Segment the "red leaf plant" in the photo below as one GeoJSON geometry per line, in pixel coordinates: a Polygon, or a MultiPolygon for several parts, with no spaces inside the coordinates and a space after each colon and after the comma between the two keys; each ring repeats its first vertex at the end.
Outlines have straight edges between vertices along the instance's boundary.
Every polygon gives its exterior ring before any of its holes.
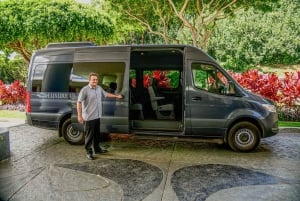
{"type": "Polygon", "coordinates": [[[280,105],[295,105],[299,104],[300,98],[300,71],[294,73],[290,72],[285,74],[284,78],[279,78],[276,74],[272,73],[262,73],[255,69],[253,70],[249,70],[242,73],[236,73],[229,71],[233,78],[243,87],[253,92],[261,95],[274,101],[280,105]]]}
{"type": "Polygon", "coordinates": [[[20,103],[24,103],[26,95],[26,89],[21,83],[19,80],[14,81],[14,82],[9,85],[5,85],[0,79],[0,100],[1,104],[11,104],[20,103]]]}
{"type": "MultiPolygon", "coordinates": [[[[171,88],[170,83],[170,78],[167,77],[166,72],[166,71],[155,70],[155,72],[154,70],[151,77],[157,80],[157,83],[158,87],[163,88],[171,88]]],[[[150,77],[147,73],[144,77],[144,84],[144,85],[146,89],[149,85],[150,79],[149,81],[150,77]],[[145,84],[146,82],[147,84],[146,86],[145,84]]]]}

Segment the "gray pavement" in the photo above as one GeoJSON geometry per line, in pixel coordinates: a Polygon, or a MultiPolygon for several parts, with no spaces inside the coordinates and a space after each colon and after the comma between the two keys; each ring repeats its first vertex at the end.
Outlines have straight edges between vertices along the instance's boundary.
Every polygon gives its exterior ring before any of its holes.
{"type": "Polygon", "coordinates": [[[8,120],[4,121],[0,119],[0,127],[4,126],[9,127],[11,155],[9,159],[0,161],[0,200],[26,201],[37,200],[71,200],[86,201],[94,200],[113,201],[117,200],[132,201],[138,200],[153,201],[182,201],[186,200],[229,201],[264,201],[279,200],[296,201],[300,200],[300,134],[298,129],[281,129],[281,133],[271,138],[263,139],[257,150],[251,153],[238,153],[228,150],[225,146],[209,143],[203,143],[181,142],[171,139],[167,141],[139,140],[114,140],[109,142],[110,146],[108,154],[96,155],[96,160],[90,162],[86,158],[83,146],[73,146],[68,144],[61,138],[57,138],[57,132],[28,126],[25,122],[8,120]]]}

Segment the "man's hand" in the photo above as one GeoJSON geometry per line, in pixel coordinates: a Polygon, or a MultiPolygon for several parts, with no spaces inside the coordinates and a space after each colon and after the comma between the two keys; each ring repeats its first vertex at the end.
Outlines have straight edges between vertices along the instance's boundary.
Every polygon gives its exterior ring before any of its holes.
{"type": "Polygon", "coordinates": [[[122,99],[123,97],[123,96],[119,94],[115,96],[117,97],[115,98],[122,99]]]}
{"type": "Polygon", "coordinates": [[[82,124],[83,124],[83,120],[82,116],[78,116],[78,122],[82,124]]]}
{"type": "Polygon", "coordinates": [[[76,118],[78,118],[78,122],[82,124],[83,124],[82,109],[82,107],[81,102],[77,102],[77,113],[78,117],[76,118]]]}

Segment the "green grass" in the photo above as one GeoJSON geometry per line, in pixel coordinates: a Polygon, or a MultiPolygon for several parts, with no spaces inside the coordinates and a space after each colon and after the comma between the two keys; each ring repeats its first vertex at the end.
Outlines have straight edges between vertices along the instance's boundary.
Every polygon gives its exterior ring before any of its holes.
{"type": "Polygon", "coordinates": [[[279,127],[300,127],[300,122],[296,122],[284,121],[279,121],[279,127]]]}
{"type": "Polygon", "coordinates": [[[25,112],[21,112],[16,110],[0,110],[0,117],[3,118],[18,118],[25,119],[25,112]]]}

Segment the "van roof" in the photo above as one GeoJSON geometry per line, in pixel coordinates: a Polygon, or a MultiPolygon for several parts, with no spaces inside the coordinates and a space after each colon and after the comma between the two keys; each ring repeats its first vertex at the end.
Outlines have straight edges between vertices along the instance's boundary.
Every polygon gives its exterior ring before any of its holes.
{"type": "Polygon", "coordinates": [[[65,42],[63,43],[49,43],[46,47],[46,49],[53,48],[57,48],[72,47],[83,47],[90,46],[94,46],[96,45],[91,42],[65,42]]]}
{"type": "Polygon", "coordinates": [[[56,50],[67,50],[84,49],[103,48],[117,48],[115,49],[121,48],[119,49],[128,48],[132,48],[133,50],[146,49],[173,49],[171,48],[180,49],[184,49],[184,48],[189,46],[190,47],[197,48],[190,45],[176,44],[145,44],[125,45],[96,45],[90,42],[65,42],[63,43],[50,43],[45,47],[47,48],[37,50],[34,52],[50,52],[56,50]]]}
{"type": "MultiPolygon", "coordinates": [[[[65,43],[55,43],[48,45],[48,48],[40,49],[33,52],[32,58],[38,56],[43,56],[37,60],[45,62],[45,56],[48,57],[47,61],[53,60],[58,61],[72,61],[75,59],[71,55],[78,53],[88,54],[92,55],[93,59],[97,58],[91,54],[94,52],[125,52],[129,51],[134,52],[141,52],[146,51],[161,52],[170,51],[168,52],[177,51],[184,51],[187,49],[189,53],[186,55],[185,59],[192,58],[196,58],[194,57],[200,58],[204,61],[210,62],[214,59],[206,53],[200,49],[196,47],[190,45],[178,44],[145,44],[123,45],[95,45],[91,43],[87,42],[69,42],[65,43]],[[58,55],[60,58],[59,60],[58,55]]],[[[87,61],[90,58],[84,57],[87,61]]]]}

